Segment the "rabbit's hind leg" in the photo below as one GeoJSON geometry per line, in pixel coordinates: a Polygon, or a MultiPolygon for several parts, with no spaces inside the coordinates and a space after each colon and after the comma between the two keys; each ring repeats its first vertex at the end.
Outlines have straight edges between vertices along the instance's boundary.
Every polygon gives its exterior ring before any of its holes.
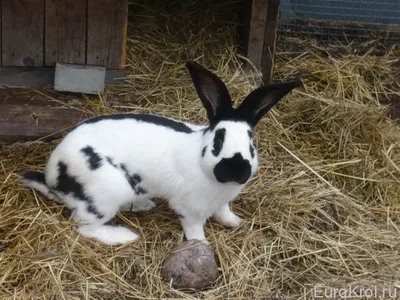
{"type": "Polygon", "coordinates": [[[71,203],[70,207],[74,209],[73,219],[79,223],[78,231],[83,237],[95,239],[109,245],[117,245],[131,242],[137,239],[139,235],[124,227],[107,225],[104,224],[113,218],[122,204],[127,202],[135,197],[134,191],[122,172],[110,165],[103,165],[101,168],[88,174],[82,169],[79,177],[69,173],[73,168],[65,168],[60,171],[66,173],[59,176],[59,193],[64,191],[63,196],[67,203],[71,203]],[[86,181],[79,182],[79,178],[86,178],[86,181]]]}
{"type": "Polygon", "coordinates": [[[77,229],[79,233],[83,236],[87,238],[95,239],[104,243],[108,245],[118,245],[128,243],[136,240],[139,236],[139,235],[125,227],[119,226],[105,225],[106,222],[113,218],[117,211],[114,207],[110,207],[107,213],[102,214],[102,212],[100,216],[95,217],[96,219],[93,218],[93,213],[87,211],[87,208],[82,208],[78,207],[75,211],[74,215],[74,219],[82,223],[77,229]]]}

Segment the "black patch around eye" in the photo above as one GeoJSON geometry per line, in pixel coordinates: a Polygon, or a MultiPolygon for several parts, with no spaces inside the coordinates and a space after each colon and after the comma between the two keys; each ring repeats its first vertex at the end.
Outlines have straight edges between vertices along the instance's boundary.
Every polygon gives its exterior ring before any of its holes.
{"type": "Polygon", "coordinates": [[[251,158],[254,158],[255,156],[255,150],[253,146],[251,144],[250,146],[250,150],[251,158]]]}
{"type": "Polygon", "coordinates": [[[204,157],[206,152],[207,147],[205,146],[202,151],[202,157],[204,157]]]}
{"type": "Polygon", "coordinates": [[[94,151],[93,147],[89,146],[87,146],[83,148],[82,147],[81,151],[87,158],[87,162],[91,171],[95,170],[101,167],[102,163],[102,159],[99,154],[94,151]]]}
{"type": "Polygon", "coordinates": [[[74,198],[80,201],[83,201],[87,203],[87,211],[95,215],[99,219],[101,219],[105,216],[99,212],[93,203],[92,198],[87,195],[84,190],[84,186],[78,181],[76,177],[73,176],[68,173],[68,166],[64,162],[60,161],[58,163],[58,169],[59,175],[58,173],[57,183],[54,187],[54,189],[67,195],[71,194],[74,198]]]}
{"type": "Polygon", "coordinates": [[[212,152],[214,156],[218,156],[222,149],[225,138],[226,130],[225,128],[221,128],[221,129],[216,130],[213,143],[213,148],[212,152]]]}
{"type": "Polygon", "coordinates": [[[250,139],[252,139],[253,135],[251,131],[250,130],[246,131],[248,132],[248,135],[250,139]]]}

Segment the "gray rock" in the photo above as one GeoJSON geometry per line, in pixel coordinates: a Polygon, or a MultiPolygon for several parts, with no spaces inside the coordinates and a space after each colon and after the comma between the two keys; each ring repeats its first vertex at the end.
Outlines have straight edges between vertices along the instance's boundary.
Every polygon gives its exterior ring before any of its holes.
{"type": "Polygon", "coordinates": [[[184,242],[175,249],[167,258],[163,263],[162,274],[163,279],[168,283],[172,281],[172,285],[174,288],[185,289],[202,289],[210,286],[218,277],[218,269],[214,254],[211,248],[200,241],[196,240],[190,240],[184,242]]]}

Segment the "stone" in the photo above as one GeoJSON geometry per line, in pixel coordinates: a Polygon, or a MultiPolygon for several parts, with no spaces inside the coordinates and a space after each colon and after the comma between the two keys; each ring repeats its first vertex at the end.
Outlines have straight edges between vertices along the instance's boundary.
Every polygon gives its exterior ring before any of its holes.
{"type": "Polygon", "coordinates": [[[209,287],[218,277],[218,268],[212,248],[198,240],[190,240],[184,242],[175,249],[166,259],[163,263],[162,274],[162,279],[168,283],[170,283],[172,279],[172,287],[179,289],[192,289],[199,290],[209,287]]]}

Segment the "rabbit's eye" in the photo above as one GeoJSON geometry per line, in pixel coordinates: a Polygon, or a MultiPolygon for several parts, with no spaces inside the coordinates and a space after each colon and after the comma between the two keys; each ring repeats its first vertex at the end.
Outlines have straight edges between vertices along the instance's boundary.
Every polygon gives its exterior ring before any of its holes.
{"type": "Polygon", "coordinates": [[[226,130],[225,128],[221,128],[216,131],[214,139],[213,148],[212,152],[214,156],[218,156],[222,149],[225,138],[226,130]]]}
{"type": "Polygon", "coordinates": [[[248,135],[250,139],[251,141],[253,137],[252,134],[252,133],[249,129],[247,132],[248,132],[248,135]]]}
{"type": "Polygon", "coordinates": [[[250,144],[250,150],[251,158],[254,158],[255,156],[255,151],[254,147],[250,144]]]}

